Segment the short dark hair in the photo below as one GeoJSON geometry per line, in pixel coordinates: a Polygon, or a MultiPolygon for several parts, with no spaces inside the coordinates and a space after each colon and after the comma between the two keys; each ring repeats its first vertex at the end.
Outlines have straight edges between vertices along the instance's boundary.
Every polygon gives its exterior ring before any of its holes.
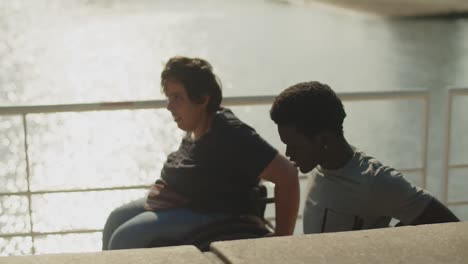
{"type": "Polygon", "coordinates": [[[307,136],[312,136],[325,130],[333,132],[340,136],[343,136],[343,122],[346,115],[342,102],[333,90],[328,85],[314,81],[309,82],[304,82],[296,84],[286,89],[277,96],[270,110],[270,117],[276,124],[284,126],[293,125],[302,133],[307,136]]]}
{"type": "Polygon", "coordinates": [[[222,99],[222,93],[220,81],[214,73],[211,65],[205,60],[198,58],[192,58],[180,56],[176,56],[169,59],[169,60],[165,65],[161,75],[161,86],[164,93],[165,91],[165,83],[169,80],[179,82],[183,84],[191,101],[195,103],[201,103],[203,96],[209,95],[210,97],[207,107],[207,113],[213,113],[219,110],[222,99]]]}

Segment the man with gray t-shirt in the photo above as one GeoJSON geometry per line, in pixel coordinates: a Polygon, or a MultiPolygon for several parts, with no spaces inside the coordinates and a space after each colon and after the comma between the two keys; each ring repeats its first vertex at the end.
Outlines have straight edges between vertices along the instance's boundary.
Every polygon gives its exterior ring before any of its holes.
{"type": "Polygon", "coordinates": [[[277,124],[280,138],[286,145],[286,154],[302,173],[312,172],[303,217],[304,233],[315,233],[345,231],[387,227],[393,217],[399,221],[399,225],[414,225],[460,221],[457,217],[444,205],[429,193],[407,181],[402,174],[360,151],[349,144],[343,136],[343,121],[346,115],[342,102],[330,87],[318,82],[305,82],[291,86],[281,93],[275,100],[270,111],[271,119],[277,124]]]}

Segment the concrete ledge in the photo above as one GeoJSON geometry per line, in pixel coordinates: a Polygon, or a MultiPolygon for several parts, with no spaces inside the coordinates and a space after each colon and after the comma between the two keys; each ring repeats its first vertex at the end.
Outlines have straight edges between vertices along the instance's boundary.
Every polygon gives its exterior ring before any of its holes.
{"type": "Polygon", "coordinates": [[[392,228],[358,231],[286,237],[278,237],[259,239],[218,242],[212,244],[211,251],[224,261],[230,263],[266,263],[270,264],[277,263],[353,263],[370,264],[409,263],[416,264],[439,263],[467,263],[468,257],[468,222],[462,223],[439,224],[409,227],[392,228]]]}
{"type": "Polygon", "coordinates": [[[398,263],[424,264],[431,263],[467,263],[468,255],[468,222],[382,229],[310,235],[218,242],[212,244],[210,252],[203,253],[193,246],[185,246],[144,249],[119,250],[89,253],[59,254],[49,254],[33,256],[0,257],[0,264],[125,264],[162,263],[166,264],[179,263],[220,263],[266,263],[271,264],[282,263],[351,263],[372,264],[379,263],[383,264],[398,263]]]}
{"type": "Polygon", "coordinates": [[[151,263],[172,264],[192,263],[196,264],[201,263],[209,263],[213,261],[207,257],[194,246],[180,246],[176,247],[171,247],[147,249],[118,250],[101,252],[87,253],[59,254],[47,254],[34,256],[0,257],[0,264],[147,264],[151,263]]]}

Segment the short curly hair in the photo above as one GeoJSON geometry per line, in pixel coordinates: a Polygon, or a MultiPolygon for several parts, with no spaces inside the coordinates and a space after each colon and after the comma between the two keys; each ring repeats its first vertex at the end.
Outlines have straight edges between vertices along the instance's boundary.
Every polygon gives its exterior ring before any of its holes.
{"type": "Polygon", "coordinates": [[[176,56],[169,59],[169,60],[165,65],[161,75],[161,87],[163,92],[165,92],[165,83],[169,80],[179,82],[183,84],[191,101],[196,103],[200,103],[206,95],[211,96],[207,106],[207,113],[213,113],[219,110],[222,98],[221,82],[214,73],[211,64],[206,61],[206,60],[198,58],[192,58],[181,56],[176,56]]]}
{"type": "Polygon", "coordinates": [[[277,96],[270,110],[270,117],[277,125],[282,126],[294,125],[302,133],[307,136],[312,136],[325,130],[331,131],[340,136],[343,136],[343,122],[346,115],[342,102],[336,94],[328,85],[315,81],[305,82],[296,84],[286,89],[277,96]]]}

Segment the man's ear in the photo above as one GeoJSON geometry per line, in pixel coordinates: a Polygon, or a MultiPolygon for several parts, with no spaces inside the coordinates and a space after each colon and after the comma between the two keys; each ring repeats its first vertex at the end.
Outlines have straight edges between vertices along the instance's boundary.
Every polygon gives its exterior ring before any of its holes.
{"type": "Polygon", "coordinates": [[[208,95],[204,95],[206,96],[202,96],[201,104],[205,107],[207,107],[208,104],[210,100],[210,96],[208,95]]]}
{"type": "Polygon", "coordinates": [[[316,142],[320,143],[319,144],[319,145],[323,145],[326,141],[326,135],[322,132],[320,132],[316,134],[315,137],[316,142]]]}
{"type": "Polygon", "coordinates": [[[320,139],[320,144],[323,146],[329,146],[330,144],[330,142],[336,141],[336,135],[332,132],[328,130],[323,130],[323,131],[318,134],[318,135],[320,139]]]}

